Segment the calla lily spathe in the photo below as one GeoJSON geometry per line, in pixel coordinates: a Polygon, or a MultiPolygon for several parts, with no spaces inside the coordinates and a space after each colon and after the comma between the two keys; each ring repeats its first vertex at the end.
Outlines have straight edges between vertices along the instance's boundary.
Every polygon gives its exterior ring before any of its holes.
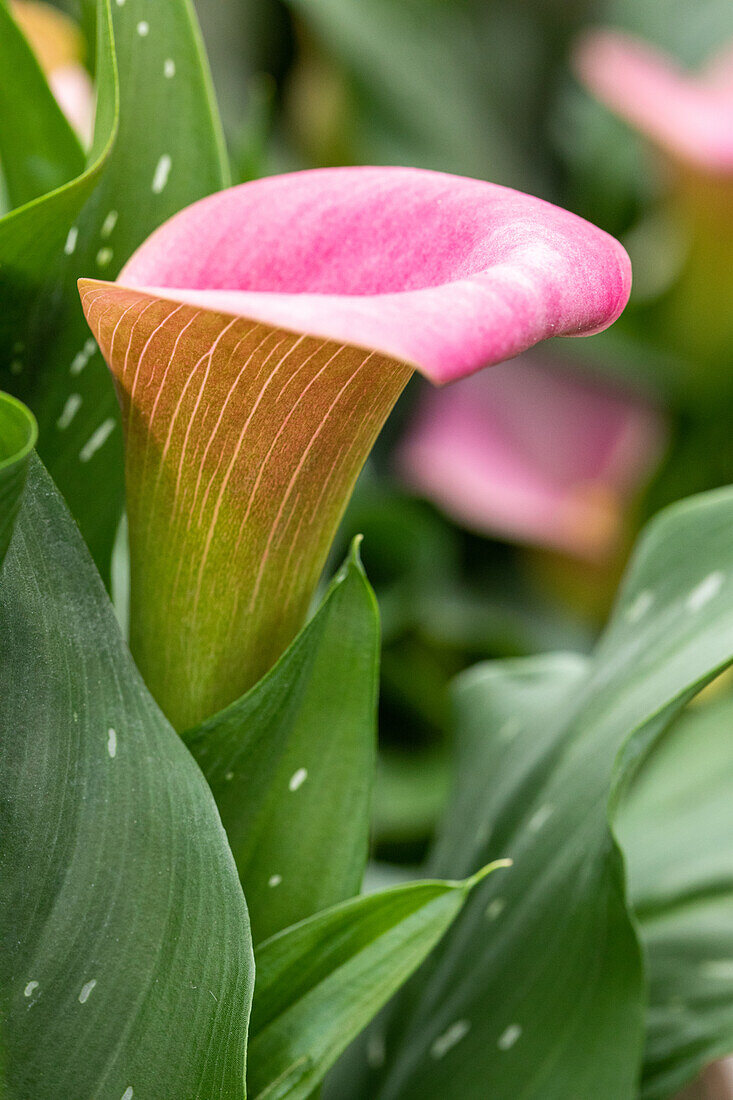
{"type": "Polygon", "coordinates": [[[401,167],[314,170],[250,183],[207,198],[174,216],[138,250],[114,284],[81,280],[81,295],[88,320],[114,375],[126,425],[128,510],[131,548],[131,644],[145,678],[176,726],[183,729],[235,699],[270,667],[302,625],[335,530],[364,460],[413,368],[440,383],[462,378],[551,336],[595,333],[614,321],[628,300],[631,267],[622,247],[600,229],[539,199],[483,182],[401,167]]]}
{"type": "Polygon", "coordinates": [[[575,52],[575,67],[581,80],[595,96],[677,161],[703,172],[725,176],[733,174],[733,46],[728,46],[697,73],[688,72],[671,57],[643,41],[617,31],[605,29],[590,32],[581,39],[575,52]]]}
{"type": "Polygon", "coordinates": [[[556,550],[589,561],[605,561],[619,546],[627,506],[660,457],[664,434],[659,414],[647,401],[602,381],[527,354],[490,371],[441,390],[425,390],[397,451],[397,468],[404,482],[468,528],[520,543],[556,550]]]}

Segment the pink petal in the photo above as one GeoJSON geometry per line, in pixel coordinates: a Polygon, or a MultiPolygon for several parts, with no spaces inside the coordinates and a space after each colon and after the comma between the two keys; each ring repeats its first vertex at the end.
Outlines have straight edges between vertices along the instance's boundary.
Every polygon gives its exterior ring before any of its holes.
{"type": "Polygon", "coordinates": [[[138,250],[119,277],[122,284],[173,299],[374,350],[412,364],[437,383],[456,379],[508,358],[550,336],[591,334],[611,325],[625,306],[630,290],[630,262],[620,243],[576,216],[539,199],[489,183],[409,168],[341,168],[309,171],[251,182],[204,199],[173,217],[138,250]]]}
{"type": "Polygon", "coordinates": [[[660,453],[663,432],[657,415],[647,405],[611,388],[525,357],[482,376],[470,379],[443,390],[426,392],[398,454],[398,466],[405,481],[467,527],[526,543],[558,549],[585,558],[600,558],[612,550],[618,537],[624,502],[650,472],[660,453]]]}
{"type": "Polygon", "coordinates": [[[90,146],[92,137],[95,107],[95,97],[92,83],[86,70],[79,64],[68,64],[53,70],[49,75],[49,84],[59,105],[84,146],[90,146]]]}
{"type": "Polygon", "coordinates": [[[645,43],[620,32],[605,30],[588,33],[580,42],[575,52],[575,66],[581,80],[595,96],[674,157],[689,162],[706,171],[725,174],[733,172],[733,54],[729,49],[699,75],[687,73],[669,57],[645,43]]]}

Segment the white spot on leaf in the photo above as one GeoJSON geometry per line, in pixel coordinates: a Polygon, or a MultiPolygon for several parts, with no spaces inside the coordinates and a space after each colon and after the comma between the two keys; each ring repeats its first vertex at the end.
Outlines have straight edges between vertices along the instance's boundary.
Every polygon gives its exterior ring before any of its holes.
{"type": "Polygon", "coordinates": [[[176,72],[176,67],[175,62],[172,58],[167,58],[164,63],[164,75],[167,79],[171,79],[175,76],[176,72]]]}
{"type": "Polygon", "coordinates": [[[517,718],[510,718],[501,726],[498,732],[499,739],[505,742],[512,740],[520,732],[521,724],[517,718]]]}
{"type": "Polygon", "coordinates": [[[108,730],[108,735],[107,748],[110,758],[115,758],[117,751],[117,737],[116,732],[111,726],[108,730]]]}
{"type": "Polygon", "coordinates": [[[82,404],[82,397],[77,393],[73,393],[67,398],[62,411],[55,424],[59,430],[64,430],[68,428],[82,404]]]}
{"type": "Polygon", "coordinates": [[[693,612],[698,611],[708,603],[719,593],[724,581],[724,574],[720,571],[716,571],[711,573],[692,590],[687,599],[686,604],[687,608],[693,612]]]}
{"type": "Polygon", "coordinates": [[[111,235],[117,223],[118,217],[118,212],[115,210],[111,210],[105,218],[100,231],[100,235],[105,239],[111,235]]]}
{"type": "Polygon", "coordinates": [[[78,239],[78,227],[72,226],[69,231],[65,242],[64,251],[66,255],[72,255],[75,251],[78,239]]]}
{"type": "Polygon", "coordinates": [[[431,1046],[430,1051],[431,1056],[435,1059],[441,1059],[466,1036],[470,1029],[470,1021],[466,1020],[458,1020],[452,1024],[444,1033],[434,1040],[431,1046]]]}
{"type": "Polygon", "coordinates": [[[301,787],[308,777],[308,771],[304,768],[299,768],[290,778],[288,786],[291,792],[296,792],[301,787]]]}
{"type": "Polygon", "coordinates": [[[378,1069],[385,1065],[386,1059],[386,1055],[385,1040],[383,1034],[370,1034],[367,1043],[366,1056],[367,1064],[374,1069],[378,1069]]]}
{"type": "Polygon", "coordinates": [[[506,906],[505,898],[497,897],[490,902],[486,909],[486,915],[489,920],[494,920],[498,918],[504,910],[506,906]]]}
{"type": "Polygon", "coordinates": [[[107,418],[93,434],[82,449],[79,455],[80,462],[84,463],[90,460],[106,441],[115,427],[115,421],[111,418],[107,418]]]}
{"type": "Polygon", "coordinates": [[[156,167],[151,187],[154,194],[158,194],[162,192],[167,184],[172,164],[171,158],[167,153],[160,157],[156,167]]]}
{"type": "Polygon", "coordinates": [[[25,987],[24,992],[24,996],[29,999],[33,994],[35,990],[39,987],[39,981],[29,981],[25,987]]]}
{"type": "Polygon", "coordinates": [[[114,254],[112,249],[108,247],[103,247],[98,252],[96,258],[97,265],[100,267],[104,267],[108,266],[112,259],[114,254]]]}
{"type": "Polygon", "coordinates": [[[708,977],[725,981],[733,980],[733,959],[718,959],[716,960],[709,960],[702,963],[701,968],[704,974],[708,977]]]}
{"type": "Polygon", "coordinates": [[[505,1051],[513,1047],[521,1036],[522,1032],[521,1026],[517,1024],[512,1024],[504,1031],[497,1041],[497,1045],[500,1050],[505,1051]]]}
{"type": "Polygon", "coordinates": [[[269,877],[268,886],[272,888],[279,886],[282,882],[282,876],[278,874],[275,874],[269,877]]]}
{"type": "Polygon", "coordinates": [[[146,37],[149,33],[150,27],[147,21],[141,20],[137,25],[137,31],[138,35],[142,37],[146,37]]]}
{"type": "Polygon", "coordinates": [[[626,610],[625,617],[626,621],[633,624],[639,622],[650,609],[654,602],[654,594],[649,590],[644,590],[639,593],[626,610]]]}
{"type": "Polygon", "coordinates": [[[530,831],[537,832],[543,827],[553,813],[553,807],[549,805],[543,805],[535,812],[529,820],[527,826],[530,831]]]}
{"type": "Polygon", "coordinates": [[[84,984],[79,994],[78,999],[80,1004],[85,1004],[95,987],[97,983],[95,979],[92,979],[84,984]]]}

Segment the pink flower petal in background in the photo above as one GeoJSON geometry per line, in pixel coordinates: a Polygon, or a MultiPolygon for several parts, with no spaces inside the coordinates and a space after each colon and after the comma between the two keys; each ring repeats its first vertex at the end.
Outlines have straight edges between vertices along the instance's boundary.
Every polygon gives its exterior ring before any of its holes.
{"type": "Polygon", "coordinates": [[[526,356],[443,390],[425,392],[397,455],[398,470],[406,483],[460,522],[477,531],[594,560],[602,559],[616,547],[627,499],[650,474],[661,453],[664,432],[658,415],[648,405],[620,391],[526,356]]]}
{"type": "Polygon", "coordinates": [[[172,218],[141,247],[120,275],[121,284],[172,299],[373,350],[407,362],[440,384],[512,357],[549,336],[591,334],[609,326],[623,310],[630,292],[630,264],[622,245],[595,226],[540,199],[485,182],[407,168],[339,168],[301,172],[248,183],[204,199],[172,218]]]}
{"type": "Polygon", "coordinates": [[[64,13],[42,0],[12,0],[11,12],[26,36],[48,78],[49,85],[59,105],[84,146],[91,144],[95,106],[95,94],[91,79],[83,64],[85,49],[84,38],[77,24],[64,13]]]}
{"type": "Polygon", "coordinates": [[[574,62],[579,78],[596,97],[676,159],[708,172],[723,175],[733,173],[733,51],[730,46],[698,74],[687,72],[674,60],[651,46],[626,34],[610,30],[599,30],[585,34],[576,48],[574,62]]]}
{"type": "Polygon", "coordinates": [[[95,107],[95,94],[89,75],[82,65],[66,65],[52,71],[48,77],[50,87],[59,105],[84,146],[88,147],[92,141],[95,107]]]}

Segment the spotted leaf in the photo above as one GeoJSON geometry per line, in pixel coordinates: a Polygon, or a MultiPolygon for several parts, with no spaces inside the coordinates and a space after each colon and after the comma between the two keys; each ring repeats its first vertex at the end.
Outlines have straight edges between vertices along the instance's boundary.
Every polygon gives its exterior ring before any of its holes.
{"type": "Polygon", "coordinates": [[[254,968],[246,906],[213,799],[198,768],[145,689],[118,630],[113,611],[78,532],[39,461],[35,458],[0,582],[0,719],[2,791],[0,862],[0,1091],[9,1097],[57,1100],[62,1097],[243,1099],[245,1047],[254,968]]]}
{"type": "Polygon", "coordinates": [[[375,758],[379,641],[379,622],[376,602],[354,547],[318,611],[270,672],[240,700],[184,736],[215,795],[237,864],[250,909],[255,943],[306,917],[359,893],[367,854],[370,801],[375,758]]]}
{"type": "MultiPolygon", "coordinates": [[[[253,1008],[248,1079],[250,1095],[258,1100],[306,1100],[345,1047],[427,955],[459,913],[473,887],[489,872],[507,865],[503,860],[464,882],[420,882],[355,899],[313,917],[264,942],[257,952],[258,984],[253,1008]]],[[[371,1059],[381,1061],[382,1051],[380,1038],[372,1036],[371,1059]]],[[[455,1030],[439,1039],[448,1049],[454,1037],[455,1030]]]]}
{"type": "Polygon", "coordinates": [[[733,517],[733,492],[724,489],[677,505],[653,522],[636,552],[610,624],[591,659],[547,658],[480,666],[459,680],[457,704],[461,757],[456,795],[430,867],[436,874],[460,875],[465,866],[501,853],[514,859],[513,875],[480,886],[441,947],[397,1000],[387,1040],[386,1067],[376,1074],[362,1063],[362,1096],[384,1100],[441,1097],[456,1092],[466,1098],[527,1096],[543,1100],[573,1096],[633,1097],[641,1071],[646,994],[641,953],[629,911],[621,856],[609,826],[619,795],[646,750],[690,696],[733,659],[733,563],[730,534],[733,517]],[[434,1040],[456,1017],[470,1021],[470,1029],[459,1046],[436,1061],[430,1053],[434,1040]]]}
{"type": "MultiPolygon", "coordinates": [[[[111,4],[109,0],[97,0],[97,118],[87,170],[64,186],[10,212],[0,223],[0,384],[30,405],[39,422],[39,451],[65,497],[105,578],[123,505],[122,444],[118,409],[107,371],[86,326],[75,288],[80,275],[115,274],[139,243],[175,210],[227,183],[222,140],[199,36],[189,0],[176,0],[153,7],[145,0],[111,4]]],[[[23,93],[21,87],[0,76],[7,102],[23,93]]]]}

